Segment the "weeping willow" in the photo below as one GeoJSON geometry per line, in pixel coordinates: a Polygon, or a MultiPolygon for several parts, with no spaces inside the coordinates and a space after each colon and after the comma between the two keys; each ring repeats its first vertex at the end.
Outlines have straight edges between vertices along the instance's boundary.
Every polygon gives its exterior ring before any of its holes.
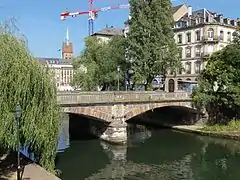
{"type": "Polygon", "coordinates": [[[0,138],[1,146],[6,149],[15,151],[17,147],[16,139],[17,125],[15,120],[14,111],[16,104],[19,103],[22,109],[22,115],[20,121],[20,138],[21,146],[29,147],[34,153],[39,164],[46,169],[53,172],[55,163],[54,163],[59,135],[60,124],[59,109],[56,100],[56,90],[46,69],[30,55],[23,42],[14,35],[1,30],[0,35],[0,138]]]}

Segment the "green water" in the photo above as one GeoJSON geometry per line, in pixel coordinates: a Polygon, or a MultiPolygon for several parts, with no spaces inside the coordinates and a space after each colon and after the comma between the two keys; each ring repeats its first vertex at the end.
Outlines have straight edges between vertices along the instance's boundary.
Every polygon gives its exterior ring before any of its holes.
{"type": "Polygon", "coordinates": [[[117,147],[109,145],[98,140],[80,141],[72,141],[70,147],[66,152],[59,154],[56,167],[62,171],[61,179],[66,180],[102,180],[106,179],[117,180],[199,180],[240,180],[240,142],[212,138],[199,136],[166,130],[155,130],[133,135],[129,140],[128,146],[117,147]]]}

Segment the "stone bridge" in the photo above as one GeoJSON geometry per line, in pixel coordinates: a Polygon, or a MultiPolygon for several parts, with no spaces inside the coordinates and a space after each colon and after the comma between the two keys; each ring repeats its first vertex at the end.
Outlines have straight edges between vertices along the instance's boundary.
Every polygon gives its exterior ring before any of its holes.
{"type": "Polygon", "coordinates": [[[132,91],[126,91],[122,92],[121,91],[117,92],[66,92],[58,93],[57,98],[57,102],[61,107],[61,111],[65,113],[70,113],[79,114],[96,118],[103,121],[107,123],[109,127],[105,132],[108,132],[108,136],[104,132],[101,136],[102,139],[113,141],[123,141],[124,138],[115,138],[119,140],[113,140],[115,136],[122,136],[126,130],[126,121],[136,116],[144,113],[150,110],[154,109],[168,106],[188,109],[193,110],[194,108],[191,96],[191,94],[187,93],[172,93],[156,92],[138,91],[140,92],[132,91]],[[109,133],[113,134],[111,139],[109,133]]]}

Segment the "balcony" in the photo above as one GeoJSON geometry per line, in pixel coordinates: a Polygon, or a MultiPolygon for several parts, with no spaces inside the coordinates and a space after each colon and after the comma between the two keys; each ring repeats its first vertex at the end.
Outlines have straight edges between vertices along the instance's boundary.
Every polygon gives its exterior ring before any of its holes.
{"type": "Polygon", "coordinates": [[[204,43],[218,43],[220,40],[221,39],[220,36],[215,36],[211,38],[207,36],[205,36],[202,38],[204,43]]]}

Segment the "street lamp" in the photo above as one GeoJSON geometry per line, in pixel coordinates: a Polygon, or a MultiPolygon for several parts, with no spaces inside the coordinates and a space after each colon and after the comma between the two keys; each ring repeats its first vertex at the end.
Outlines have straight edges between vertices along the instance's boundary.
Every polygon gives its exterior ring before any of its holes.
{"type": "Polygon", "coordinates": [[[22,113],[21,107],[19,103],[18,102],[15,108],[15,117],[17,124],[17,149],[18,147],[17,152],[18,150],[17,155],[17,180],[21,180],[20,171],[20,139],[19,135],[20,137],[19,133],[20,123],[21,111],[22,113]]]}
{"type": "Polygon", "coordinates": [[[119,77],[120,70],[120,66],[117,66],[118,78],[118,92],[120,90],[120,86],[119,77]]]}
{"type": "Polygon", "coordinates": [[[132,88],[132,76],[134,72],[132,69],[128,69],[127,74],[128,72],[128,81],[129,89],[131,92],[132,88]]]}

